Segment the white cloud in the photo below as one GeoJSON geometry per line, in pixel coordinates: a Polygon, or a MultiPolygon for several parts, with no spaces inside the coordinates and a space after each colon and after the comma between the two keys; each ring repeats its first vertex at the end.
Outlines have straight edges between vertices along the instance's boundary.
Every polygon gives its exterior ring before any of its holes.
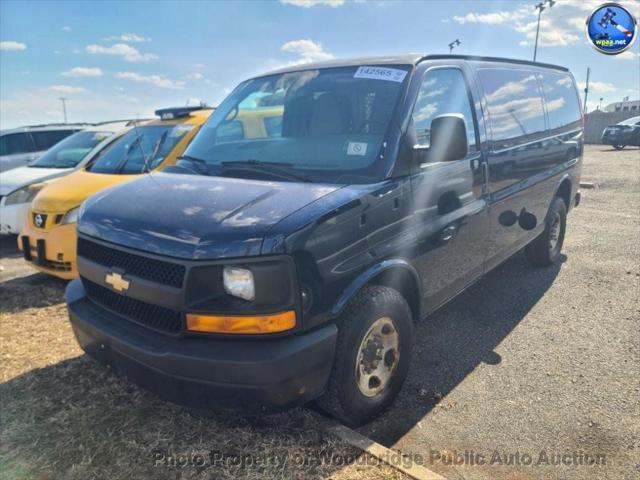
{"type": "Polygon", "coordinates": [[[123,35],[109,37],[105,40],[110,41],[117,40],[130,43],[139,42],[148,42],[152,39],[145,37],[141,36],[134,33],[124,33],[123,35]]]}
{"type": "Polygon", "coordinates": [[[64,85],[53,85],[48,88],[53,92],[64,94],[69,94],[82,93],[86,92],[86,88],[74,86],[64,85]]]}
{"type": "Polygon", "coordinates": [[[103,71],[99,68],[95,67],[75,67],[71,69],[60,74],[63,76],[79,78],[77,77],[98,77],[103,75],[103,71]]]}
{"type": "Polygon", "coordinates": [[[576,16],[578,17],[574,17],[568,18],[566,19],[566,23],[575,29],[584,30],[586,25],[586,16],[576,16]]]}
{"type": "MultiPolygon", "coordinates": [[[[547,7],[543,12],[541,18],[538,45],[544,47],[559,47],[577,44],[584,40],[584,32],[586,20],[590,12],[603,3],[601,0],[564,0],[555,2],[553,8],[547,7]]],[[[491,12],[485,12],[471,11],[466,14],[452,17],[452,20],[460,24],[482,24],[490,26],[500,25],[513,30],[520,34],[521,38],[516,40],[519,45],[525,47],[533,45],[535,40],[538,15],[533,3],[525,5],[515,5],[512,10],[503,10],[491,12]]],[[[622,2],[633,10],[638,11],[640,2],[624,0],[622,2]]]]}
{"type": "Polygon", "coordinates": [[[284,5],[290,5],[299,7],[308,8],[319,5],[334,7],[338,7],[344,4],[346,0],[280,0],[280,3],[284,5]]]}
{"type": "Polygon", "coordinates": [[[2,121],[2,129],[27,124],[37,124],[51,121],[51,117],[63,121],[62,107],[59,97],[63,96],[68,97],[66,104],[70,122],[78,121],[95,122],[106,121],[118,118],[153,118],[155,109],[164,102],[173,103],[173,99],[160,100],[156,98],[149,98],[138,100],[115,92],[104,92],[100,95],[71,95],[56,93],[47,88],[39,89],[15,91],[3,98],[0,104],[0,117],[2,121]]]}
{"type": "Polygon", "coordinates": [[[27,46],[23,43],[14,41],[0,41],[0,49],[1,51],[5,51],[16,50],[14,51],[26,50],[27,46]]]}
{"type": "Polygon", "coordinates": [[[171,89],[183,89],[186,82],[178,80],[176,81],[170,79],[163,75],[143,75],[133,72],[118,72],[115,76],[120,79],[124,79],[140,83],[148,83],[160,88],[171,89]]]}
{"type": "Polygon", "coordinates": [[[184,77],[187,80],[202,80],[205,78],[203,74],[199,72],[195,72],[189,74],[184,77]]]}
{"type": "Polygon", "coordinates": [[[126,61],[133,62],[145,62],[157,59],[157,55],[149,53],[143,54],[133,47],[122,43],[118,43],[108,47],[93,44],[86,47],[86,51],[90,54],[98,54],[115,55],[123,57],[126,61]]]}
{"type": "Polygon", "coordinates": [[[510,23],[524,19],[530,14],[529,9],[525,7],[524,7],[511,11],[502,11],[486,13],[482,13],[470,12],[463,16],[454,16],[453,20],[461,24],[469,23],[498,24],[510,23]]]}
{"type": "MultiPolygon", "coordinates": [[[[607,93],[616,92],[617,90],[614,84],[606,82],[590,81],[589,84],[589,88],[590,92],[597,93],[607,93]]],[[[582,81],[577,82],[577,83],[580,90],[583,92],[587,82],[582,81]]]]}
{"type": "Polygon", "coordinates": [[[640,60],[640,53],[637,53],[630,50],[628,50],[620,54],[613,56],[613,58],[615,58],[625,60],[633,60],[635,59],[640,60]]]}
{"type": "Polygon", "coordinates": [[[299,59],[290,63],[290,65],[300,65],[317,61],[332,59],[333,55],[323,50],[322,45],[309,39],[301,39],[287,42],[281,46],[281,50],[301,55],[299,59]]]}
{"type": "MultiPolygon", "coordinates": [[[[556,25],[551,19],[542,19],[540,22],[540,28],[538,42],[538,46],[564,46],[574,44],[583,39],[579,35],[567,32],[567,29],[559,25],[556,25]]],[[[520,23],[515,26],[515,30],[524,35],[525,39],[518,43],[522,46],[533,45],[535,41],[537,20],[526,23],[520,23]]]]}
{"type": "Polygon", "coordinates": [[[64,26],[63,28],[62,26],[62,31],[69,32],[71,31],[71,27],[69,26],[64,26]]]}

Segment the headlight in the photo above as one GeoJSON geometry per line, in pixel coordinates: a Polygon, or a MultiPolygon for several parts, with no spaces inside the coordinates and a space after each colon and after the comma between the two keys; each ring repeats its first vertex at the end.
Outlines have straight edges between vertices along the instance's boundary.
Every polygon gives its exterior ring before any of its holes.
{"type": "Polygon", "coordinates": [[[61,224],[69,224],[76,223],[78,219],[79,209],[81,207],[77,207],[68,211],[64,216],[61,222],[61,224]]]}
{"type": "Polygon", "coordinates": [[[27,203],[32,201],[37,194],[45,185],[44,183],[38,183],[25,186],[7,195],[5,202],[5,206],[23,203],[27,203]]]}
{"type": "Polygon", "coordinates": [[[223,283],[225,291],[230,295],[250,301],[255,300],[255,287],[253,274],[250,270],[234,267],[223,267],[223,283]]]}

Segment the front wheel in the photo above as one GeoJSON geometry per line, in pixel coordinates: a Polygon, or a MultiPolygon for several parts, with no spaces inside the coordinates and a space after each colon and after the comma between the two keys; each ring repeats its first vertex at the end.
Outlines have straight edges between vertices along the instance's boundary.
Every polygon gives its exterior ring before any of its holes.
{"type": "Polygon", "coordinates": [[[539,267],[543,267],[552,265],[557,262],[560,256],[563,244],[566,228],[567,207],[561,198],[555,197],[548,214],[544,231],[524,248],[527,259],[532,266],[539,267]]]}
{"type": "Polygon", "coordinates": [[[338,325],[339,330],[333,369],[325,393],[317,400],[317,404],[328,413],[349,424],[356,425],[364,423],[379,414],[391,404],[398,393],[406,377],[410,363],[413,322],[411,311],[405,298],[396,290],[382,286],[372,285],[366,287],[351,301],[340,318],[338,325]]]}
{"type": "Polygon", "coordinates": [[[626,145],[613,145],[614,149],[618,150],[622,150],[625,146],[626,145]]]}

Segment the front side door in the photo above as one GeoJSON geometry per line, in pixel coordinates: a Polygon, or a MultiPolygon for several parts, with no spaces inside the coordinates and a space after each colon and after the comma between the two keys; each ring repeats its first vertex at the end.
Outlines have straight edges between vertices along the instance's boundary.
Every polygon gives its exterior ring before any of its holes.
{"type": "Polygon", "coordinates": [[[412,189],[413,219],[418,233],[415,262],[422,279],[427,311],[433,310],[482,274],[488,231],[488,223],[477,122],[469,86],[464,71],[456,66],[432,67],[425,71],[413,111],[408,139],[415,134],[414,151],[428,152],[431,123],[434,118],[448,114],[461,114],[465,120],[469,148],[467,156],[463,159],[452,161],[441,161],[418,154],[412,166],[411,185],[412,189]]]}

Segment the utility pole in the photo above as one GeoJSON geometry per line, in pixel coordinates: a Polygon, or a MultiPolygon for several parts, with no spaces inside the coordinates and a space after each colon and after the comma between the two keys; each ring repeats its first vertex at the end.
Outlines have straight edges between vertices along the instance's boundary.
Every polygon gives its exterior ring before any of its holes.
{"type": "Polygon", "coordinates": [[[66,101],[67,99],[64,97],[63,97],[58,98],[61,100],[63,109],[64,117],[64,122],[65,124],[68,123],[67,120],[66,101]]]}
{"type": "Polygon", "coordinates": [[[454,48],[457,46],[461,45],[461,41],[458,39],[457,39],[452,42],[448,44],[450,53],[451,54],[454,48]]]}
{"type": "Polygon", "coordinates": [[[536,32],[535,43],[534,48],[533,61],[536,61],[537,54],[537,50],[539,34],[541,15],[542,11],[543,11],[547,8],[544,4],[548,4],[548,8],[553,7],[556,2],[555,0],[543,0],[538,4],[534,7],[538,10],[538,16],[536,32]]]}
{"type": "Polygon", "coordinates": [[[589,89],[590,68],[589,66],[587,69],[585,86],[584,93],[584,102],[583,113],[587,114],[587,101],[589,89]]]}

